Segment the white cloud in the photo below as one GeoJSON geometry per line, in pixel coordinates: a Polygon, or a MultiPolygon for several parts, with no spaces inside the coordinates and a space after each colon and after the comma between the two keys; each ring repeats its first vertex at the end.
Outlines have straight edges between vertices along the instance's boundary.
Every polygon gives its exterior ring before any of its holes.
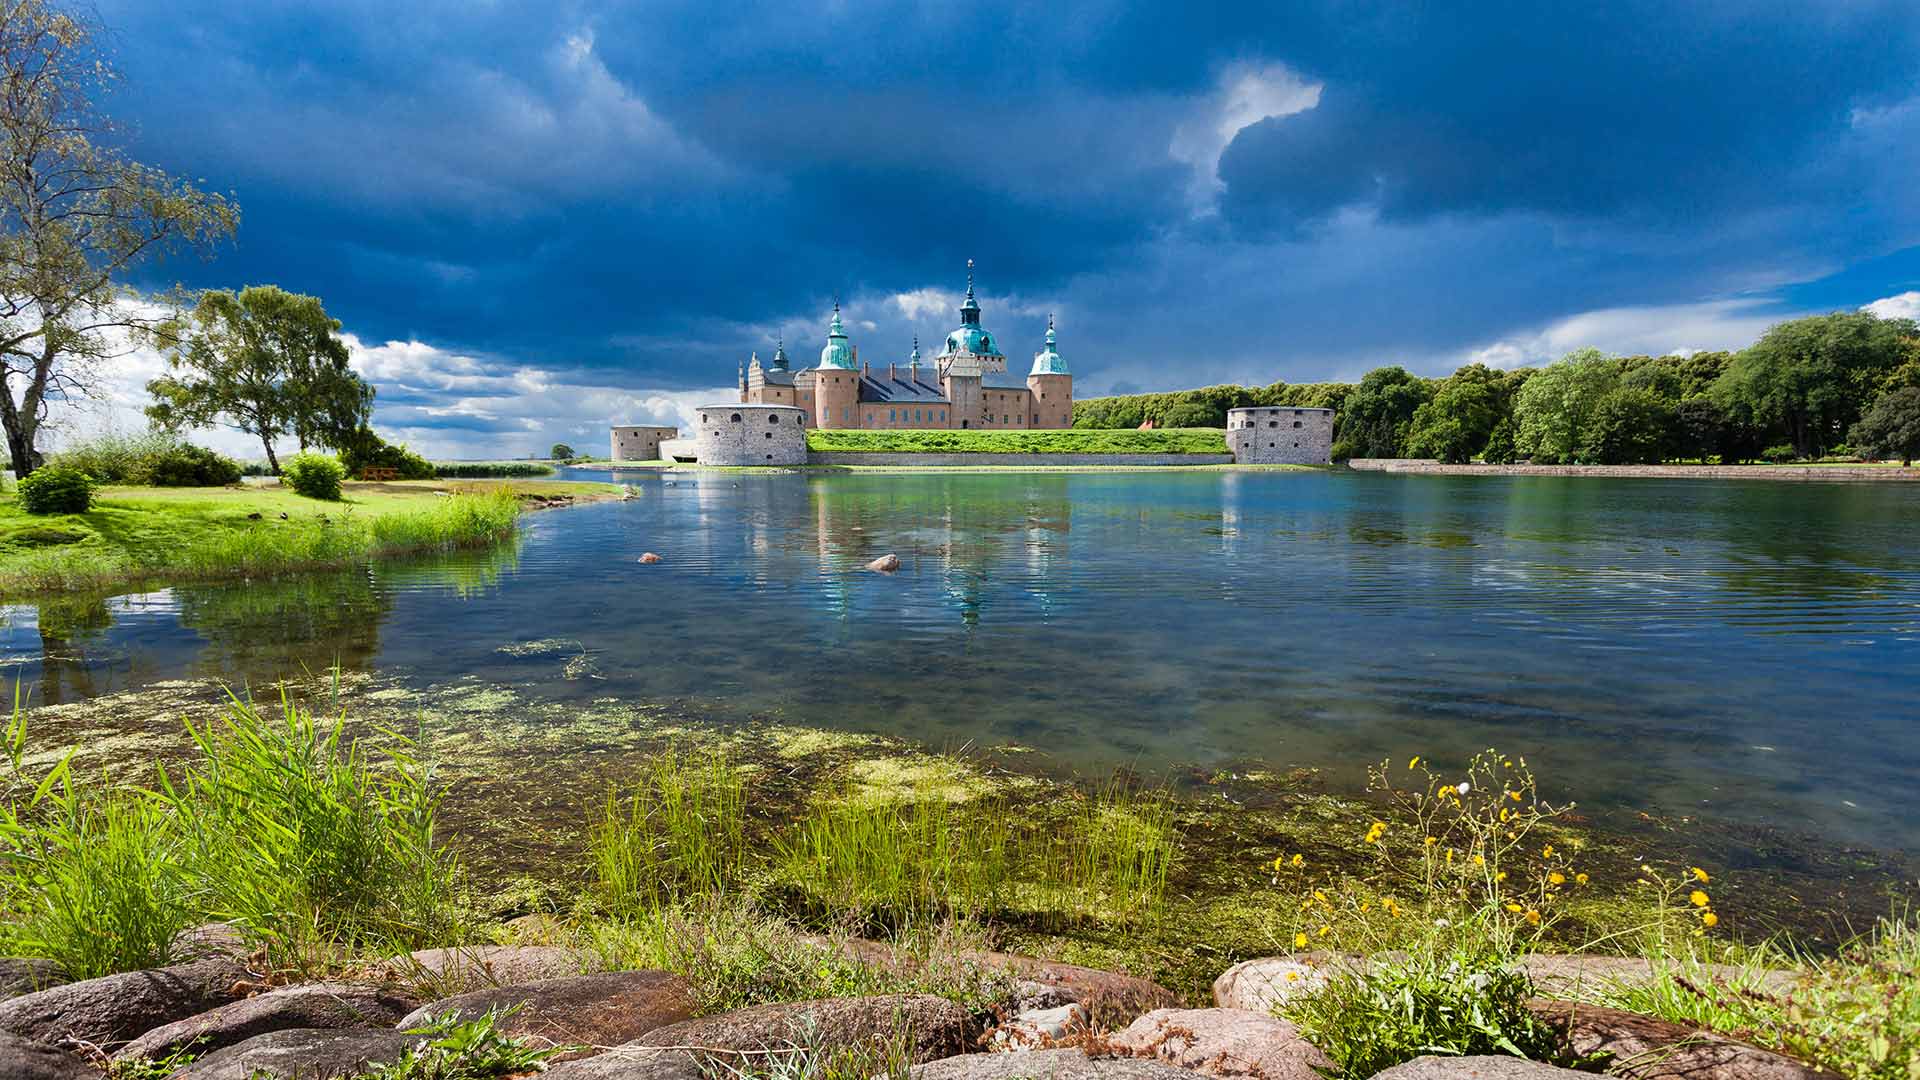
{"type": "Polygon", "coordinates": [[[1742,348],[1756,340],[1768,327],[1790,316],[1773,308],[1770,301],[1759,299],[1734,299],[1689,304],[1602,309],[1578,314],[1556,321],[1537,331],[1506,338],[1469,351],[1462,362],[1479,362],[1503,369],[1551,361],[1579,348],[1590,346],[1618,355],[1659,355],[1742,348]]]}
{"type": "Polygon", "coordinates": [[[1876,300],[1863,306],[1862,310],[1869,312],[1881,318],[1903,318],[1920,320],[1920,291],[1909,291],[1876,300]]]}
{"type": "Polygon", "coordinates": [[[1282,63],[1262,64],[1241,63],[1225,69],[1212,92],[1194,102],[1186,119],[1176,127],[1167,152],[1195,170],[1188,192],[1194,214],[1201,217],[1217,211],[1216,200],[1225,187],[1218,177],[1219,157],[1242,129],[1266,119],[1295,114],[1317,107],[1324,84],[1306,80],[1282,63]]]}

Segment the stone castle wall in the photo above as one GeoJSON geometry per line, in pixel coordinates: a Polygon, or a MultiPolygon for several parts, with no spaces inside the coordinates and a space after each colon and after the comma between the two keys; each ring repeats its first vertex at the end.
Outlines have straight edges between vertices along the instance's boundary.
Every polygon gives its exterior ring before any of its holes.
{"type": "Polygon", "coordinates": [[[808,462],[805,435],[807,428],[805,413],[797,407],[776,405],[726,404],[703,406],[697,409],[696,443],[698,460],[702,465],[743,466],[799,465],[808,462]]]}
{"type": "Polygon", "coordinates": [[[1227,441],[1236,461],[1242,464],[1283,464],[1322,465],[1330,463],[1334,416],[1333,410],[1316,408],[1260,407],[1231,409],[1227,413],[1227,441]]]}
{"type": "Polygon", "coordinates": [[[623,425],[611,427],[610,436],[610,460],[615,461],[650,461],[660,458],[660,443],[678,437],[678,428],[666,426],[641,426],[623,425]]]}

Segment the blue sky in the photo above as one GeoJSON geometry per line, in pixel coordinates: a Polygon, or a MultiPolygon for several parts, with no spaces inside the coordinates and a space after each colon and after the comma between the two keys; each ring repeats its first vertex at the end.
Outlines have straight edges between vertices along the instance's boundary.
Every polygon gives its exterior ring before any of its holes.
{"type": "Polygon", "coordinates": [[[1920,312],[1920,16],[1913,3],[1508,5],[1294,4],[632,4],[487,0],[322,3],[105,0],[98,6],[126,81],[111,103],[137,156],[236,195],[245,216],[238,238],[210,259],[153,267],[146,283],[228,287],[267,281],[325,298],[379,389],[378,422],[434,454],[524,453],[559,438],[599,448],[606,423],[667,420],[732,380],[737,362],[783,333],[797,359],[818,352],[831,299],[841,297],[863,359],[882,363],[949,329],[968,257],[977,259],[987,323],[1019,358],[1035,350],[1051,310],[1081,395],[1217,383],[1351,378],[1383,362],[1439,375],[1468,360],[1533,363],[1588,343],[1621,353],[1740,346],[1782,316],[1848,306],[1920,312]]]}

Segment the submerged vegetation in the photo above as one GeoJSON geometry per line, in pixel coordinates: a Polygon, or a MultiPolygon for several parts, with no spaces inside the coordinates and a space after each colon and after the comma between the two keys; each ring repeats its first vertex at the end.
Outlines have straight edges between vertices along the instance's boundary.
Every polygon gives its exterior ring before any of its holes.
{"type": "Polygon", "coordinates": [[[1224,429],[1210,428],[1165,428],[1156,430],[1041,430],[1031,431],[810,429],[807,433],[808,450],[818,452],[1001,453],[1042,454],[1090,453],[1195,454],[1227,455],[1224,429]]]}

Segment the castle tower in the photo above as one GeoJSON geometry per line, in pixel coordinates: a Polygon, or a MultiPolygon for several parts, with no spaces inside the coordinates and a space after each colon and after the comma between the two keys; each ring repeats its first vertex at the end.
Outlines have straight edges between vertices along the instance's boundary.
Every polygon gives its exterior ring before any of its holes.
{"type": "Polygon", "coordinates": [[[975,296],[973,277],[974,262],[969,258],[966,296],[959,310],[961,325],[947,336],[945,348],[936,361],[941,386],[950,404],[949,426],[961,428],[980,427],[983,413],[982,377],[985,372],[1005,372],[1005,358],[996,347],[991,334],[981,327],[981,309],[975,296]]]}
{"type": "Polygon", "coordinates": [[[1037,428],[1063,429],[1072,427],[1072,378],[1067,364],[1058,353],[1053,317],[1050,313],[1044,348],[1036,354],[1027,381],[1032,398],[1031,426],[1037,428]]]}
{"type": "Polygon", "coordinates": [[[859,426],[857,412],[860,375],[855,349],[850,344],[841,320],[839,306],[836,301],[826,344],[821,351],[819,364],[814,374],[815,425],[820,428],[847,428],[859,426]]]}

